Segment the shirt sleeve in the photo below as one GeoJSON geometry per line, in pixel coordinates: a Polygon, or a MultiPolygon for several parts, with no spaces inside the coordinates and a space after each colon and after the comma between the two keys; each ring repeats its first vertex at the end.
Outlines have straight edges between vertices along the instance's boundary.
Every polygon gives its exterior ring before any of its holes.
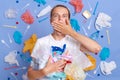
{"type": "Polygon", "coordinates": [[[35,70],[38,70],[39,68],[39,63],[37,59],[33,58],[32,59],[30,66],[35,70]]]}
{"type": "Polygon", "coordinates": [[[34,47],[31,55],[32,59],[30,66],[34,69],[36,70],[39,69],[39,63],[38,59],[40,47],[40,43],[39,40],[37,40],[34,47]]]}
{"type": "Polygon", "coordinates": [[[33,59],[31,63],[31,66],[35,69],[40,69],[44,68],[48,60],[49,56],[46,52],[45,46],[47,46],[41,42],[43,41],[39,39],[38,39],[33,49],[33,51],[31,55],[31,56],[33,59]]]}

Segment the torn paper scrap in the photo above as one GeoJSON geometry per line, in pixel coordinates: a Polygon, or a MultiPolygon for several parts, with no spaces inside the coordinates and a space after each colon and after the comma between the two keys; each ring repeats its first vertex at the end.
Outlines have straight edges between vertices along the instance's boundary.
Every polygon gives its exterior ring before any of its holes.
{"type": "Polygon", "coordinates": [[[4,61],[9,63],[10,64],[17,64],[18,67],[19,65],[19,64],[16,58],[17,54],[17,52],[18,51],[14,50],[10,52],[9,53],[6,57],[5,55],[4,61]]]}

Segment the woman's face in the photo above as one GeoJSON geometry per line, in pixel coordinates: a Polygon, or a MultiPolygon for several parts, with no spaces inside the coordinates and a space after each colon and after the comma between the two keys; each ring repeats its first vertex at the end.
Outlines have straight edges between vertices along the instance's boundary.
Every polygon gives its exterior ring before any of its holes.
{"type": "Polygon", "coordinates": [[[66,24],[66,19],[69,19],[69,14],[67,9],[63,7],[57,7],[53,10],[51,18],[51,22],[56,21],[58,21],[64,24],[66,24]]]}

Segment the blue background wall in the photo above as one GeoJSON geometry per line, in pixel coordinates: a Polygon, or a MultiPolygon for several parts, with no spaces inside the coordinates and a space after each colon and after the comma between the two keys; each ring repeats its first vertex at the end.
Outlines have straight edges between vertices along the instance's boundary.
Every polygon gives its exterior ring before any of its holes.
{"type": "MultiPolygon", "coordinates": [[[[96,40],[102,47],[106,47],[110,49],[110,57],[107,59],[106,60],[107,62],[114,61],[116,62],[117,68],[111,72],[113,73],[111,74],[106,76],[101,73],[99,68],[97,74],[93,74],[93,72],[94,70],[87,72],[95,78],[93,78],[89,76],[87,76],[86,80],[119,80],[120,78],[120,55],[120,48],[119,44],[120,38],[119,30],[120,30],[119,24],[120,20],[120,13],[119,0],[84,0],[83,1],[84,6],[81,12],[74,15],[73,16],[74,11],[74,7],[73,6],[69,4],[69,0],[65,0],[68,2],[62,2],[58,0],[46,0],[46,3],[47,4],[38,6],[39,4],[33,0],[4,0],[0,2],[0,40],[5,40],[5,42],[11,47],[9,48],[5,46],[5,45],[0,42],[0,80],[15,80],[15,78],[9,73],[12,72],[16,74],[17,75],[15,75],[18,80],[22,80],[21,76],[27,71],[27,69],[23,70],[16,70],[24,66],[27,67],[30,65],[29,61],[23,59],[18,53],[17,58],[17,59],[20,65],[19,67],[15,68],[11,68],[11,67],[17,65],[11,65],[7,63],[4,62],[4,57],[10,52],[14,50],[16,50],[20,52],[20,54],[24,54],[22,52],[22,50],[24,46],[24,41],[28,39],[33,33],[37,34],[37,35],[39,38],[48,34],[52,32],[52,30],[51,26],[49,22],[49,14],[46,14],[45,16],[38,18],[36,18],[36,16],[39,12],[40,11],[48,5],[49,5],[52,7],[57,4],[63,4],[70,8],[71,14],[71,18],[73,18],[77,20],[80,26],[83,26],[86,30],[88,34],[88,36],[97,30],[95,29],[94,24],[94,23],[98,13],[101,12],[103,12],[111,16],[112,18],[112,22],[111,20],[112,27],[110,28],[102,28],[104,29],[100,30],[100,34],[97,40],[96,40]],[[21,19],[21,15],[27,10],[29,10],[33,16],[35,20],[33,24],[29,25],[31,26],[29,30],[27,31],[25,35],[23,35],[26,29],[28,24],[24,23],[21,19]],[[91,15],[93,12],[97,1],[99,2],[96,12],[97,13],[90,18],[90,19],[86,20],[88,22],[84,23],[85,19],[82,15],[82,13],[84,10],[88,10],[90,9],[88,3],[89,2],[93,10],[91,11],[91,15]],[[17,15],[15,19],[9,19],[5,17],[5,11],[9,10],[7,9],[14,9],[17,11],[17,15]],[[22,43],[20,44],[15,43],[14,38],[13,40],[13,35],[15,31],[17,31],[21,32],[23,36],[22,39],[22,43]],[[107,36],[106,34],[106,30],[109,30],[110,40],[110,44],[108,44],[107,36]],[[17,26],[17,28],[15,29],[11,28],[3,27],[3,25],[10,25],[17,26]],[[93,21],[91,25],[91,29],[89,31],[87,28],[91,19],[94,20],[93,21]],[[9,42],[8,33],[9,33],[13,42],[11,43],[9,42]],[[45,18],[48,17],[46,20],[42,21],[39,24],[39,21],[45,18]],[[25,5],[29,3],[30,5],[24,8],[25,5]],[[5,68],[10,68],[10,69],[9,70],[5,70],[5,68]],[[17,21],[20,24],[16,24],[17,21]],[[102,35],[103,37],[103,38],[101,37],[102,35]]],[[[93,55],[97,60],[97,65],[99,65],[100,61],[100,59],[98,55],[90,54],[93,55]]],[[[29,55],[28,51],[24,56],[25,59],[30,58],[29,55]]],[[[84,35],[84,32],[82,28],[80,27],[80,33],[84,35]]]]}

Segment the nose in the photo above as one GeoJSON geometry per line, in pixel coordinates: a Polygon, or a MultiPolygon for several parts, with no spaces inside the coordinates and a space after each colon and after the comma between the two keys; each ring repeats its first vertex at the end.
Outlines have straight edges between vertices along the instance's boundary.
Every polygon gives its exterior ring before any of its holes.
{"type": "Polygon", "coordinates": [[[62,16],[59,16],[59,19],[57,20],[61,21],[63,19],[62,16]]]}

